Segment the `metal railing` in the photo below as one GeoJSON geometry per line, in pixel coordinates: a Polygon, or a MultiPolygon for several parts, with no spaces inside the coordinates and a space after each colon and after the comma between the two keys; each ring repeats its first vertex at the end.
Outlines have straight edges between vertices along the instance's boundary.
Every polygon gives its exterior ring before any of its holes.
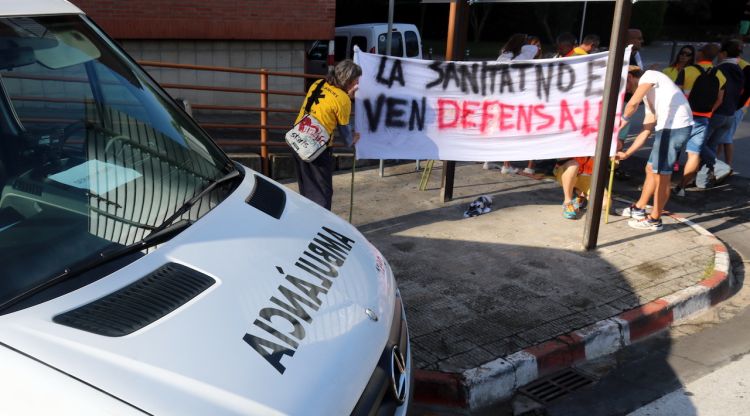
{"type": "Polygon", "coordinates": [[[221,105],[190,102],[192,110],[225,111],[255,113],[259,113],[259,124],[245,123],[215,122],[202,122],[196,118],[200,126],[206,129],[236,129],[259,130],[259,139],[228,139],[216,138],[216,142],[224,148],[229,147],[259,147],[263,174],[269,175],[269,147],[286,147],[282,134],[291,128],[291,123],[283,124],[269,124],[269,113],[291,114],[296,115],[302,102],[302,98],[307,94],[303,91],[275,90],[269,89],[269,77],[285,77],[309,79],[319,79],[323,76],[311,74],[230,67],[170,63],[151,61],[138,61],[140,65],[146,67],[175,69],[182,70],[205,71],[232,73],[259,77],[259,88],[242,88],[226,86],[215,86],[179,83],[160,83],[164,89],[172,89],[229,93],[254,94],[259,95],[259,106],[237,105],[221,105]],[[271,95],[300,97],[299,103],[291,108],[271,107],[268,100],[271,95]],[[280,135],[271,137],[270,131],[281,131],[280,135]]]}

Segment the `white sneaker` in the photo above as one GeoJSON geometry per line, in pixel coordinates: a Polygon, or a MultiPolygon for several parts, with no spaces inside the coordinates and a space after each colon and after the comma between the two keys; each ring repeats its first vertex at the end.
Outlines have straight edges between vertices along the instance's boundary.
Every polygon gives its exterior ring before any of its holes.
{"type": "Polygon", "coordinates": [[[494,169],[501,169],[502,166],[498,163],[494,162],[484,162],[483,167],[483,169],[487,170],[494,169]]]}
{"type": "Polygon", "coordinates": [[[531,175],[535,174],[535,169],[526,167],[528,168],[526,168],[523,169],[523,173],[531,175]]]}
{"type": "Polygon", "coordinates": [[[642,219],[646,218],[646,210],[635,207],[635,205],[631,205],[631,206],[624,208],[621,210],[615,210],[615,213],[621,216],[636,219],[642,219]]]}
{"type": "Polygon", "coordinates": [[[512,167],[503,166],[501,169],[501,173],[504,174],[516,174],[518,171],[519,170],[515,168],[511,166],[512,167]]]}
{"type": "Polygon", "coordinates": [[[674,188],[674,194],[679,197],[685,197],[685,189],[679,186],[678,186],[674,188]]]}
{"type": "Polygon", "coordinates": [[[658,231],[662,230],[663,226],[661,219],[655,220],[649,217],[638,219],[634,218],[628,221],[628,225],[632,228],[637,229],[658,231]]]}

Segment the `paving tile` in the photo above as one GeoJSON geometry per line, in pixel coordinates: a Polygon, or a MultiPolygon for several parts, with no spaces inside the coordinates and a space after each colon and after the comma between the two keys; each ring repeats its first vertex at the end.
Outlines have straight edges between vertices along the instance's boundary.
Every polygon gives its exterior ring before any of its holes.
{"type": "Polygon", "coordinates": [[[430,352],[439,360],[443,360],[458,354],[468,351],[479,346],[474,342],[454,333],[447,329],[442,329],[429,334],[423,335],[418,337],[414,337],[414,341],[430,352]]]}
{"type": "Polygon", "coordinates": [[[438,368],[440,371],[451,372],[462,372],[469,369],[476,368],[478,364],[483,364],[491,361],[497,357],[494,354],[483,348],[478,347],[468,351],[443,360],[438,363],[438,368]]]}
{"type": "MultiPolygon", "coordinates": [[[[415,365],[419,368],[456,370],[485,362],[618,314],[646,302],[689,286],[702,279],[712,263],[714,254],[710,239],[702,238],[689,227],[669,221],[663,232],[646,233],[628,228],[626,219],[614,216],[600,228],[598,249],[589,253],[580,249],[585,221],[563,221],[559,211],[560,187],[550,180],[537,181],[518,175],[505,175],[481,169],[481,163],[457,162],[453,200],[443,203],[440,197],[439,186],[442,163],[438,162],[425,192],[417,190],[421,172],[415,172],[413,163],[389,166],[382,178],[372,169],[359,171],[353,181],[357,191],[353,223],[388,259],[396,276],[406,307],[413,344],[415,365]],[[480,195],[490,195],[494,202],[492,212],[470,219],[461,217],[469,203],[480,195]]],[[[351,175],[334,175],[334,212],[344,218],[348,216],[351,175]]]]}
{"type": "Polygon", "coordinates": [[[594,322],[592,318],[586,314],[582,313],[575,313],[543,324],[518,334],[519,337],[532,344],[536,344],[583,327],[594,322]]]}
{"type": "Polygon", "coordinates": [[[533,344],[517,336],[512,336],[487,344],[481,346],[496,357],[503,357],[509,355],[532,345],[533,344]]]}
{"type": "Polygon", "coordinates": [[[607,304],[605,304],[590,309],[584,310],[585,314],[589,316],[596,322],[610,318],[615,316],[621,312],[621,311],[607,304]]]}

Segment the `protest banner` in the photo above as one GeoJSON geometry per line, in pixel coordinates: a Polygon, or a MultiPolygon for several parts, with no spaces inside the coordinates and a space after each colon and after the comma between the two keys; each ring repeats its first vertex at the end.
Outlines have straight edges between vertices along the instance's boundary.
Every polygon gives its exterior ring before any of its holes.
{"type": "MultiPolygon", "coordinates": [[[[564,58],[506,62],[436,61],[401,58],[365,53],[355,47],[355,60],[363,69],[355,102],[355,128],[361,135],[357,148],[357,159],[426,159],[468,161],[498,160],[503,161],[546,159],[594,155],[601,112],[607,59],[607,52],[564,58]]],[[[630,47],[627,47],[622,69],[617,114],[621,113],[630,47]]],[[[613,140],[610,155],[614,155],[616,140],[613,140]]],[[[616,125],[613,138],[618,134],[616,125]]]]}

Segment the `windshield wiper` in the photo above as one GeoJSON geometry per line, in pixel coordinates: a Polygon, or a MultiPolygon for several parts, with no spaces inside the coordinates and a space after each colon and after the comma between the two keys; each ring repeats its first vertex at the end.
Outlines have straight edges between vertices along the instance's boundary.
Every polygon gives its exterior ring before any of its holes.
{"type": "Polygon", "coordinates": [[[145,237],[141,240],[126,246],[103,251],[94,258],[83,261],[65,270],[60,274],[29,289],[0,304],[1,311],[48,288],[109,262],[165,242],[189,227],[194,222],[186,219],[174,222],[186,212],[198,201],[221,184],[234,179],[241,175],[239,170],[235,170],[211,183],[187,201],[176,211],[145,237]]]}
{"type": "Polygon", "coordinates": [[[177,219],[187,212],[193,205],[199,201],[206,195],[212,191],[218,186],[226,182],[234,179],[240,176],[240,170],[235,169],[224,176],[212,182],[186,202],[171,215],[163,221],[160,225],[155,228],[149,236],[152,234],[157,233],[165,229],[177,219]]]}
{"type": "Polygon", "coordinates": [[[55,285],[114,260],[136,252],[140,251],[167,241],[191,225],[193,221],[185,220],[181,220],[158,231],[154,231],[141,240],[132,244],[112,250],[105,250],[92,259],[82,261],[67,269],[58,275],[35,286],[0,304],[0,310],[3,310],[48,288],[55,285]]]}

